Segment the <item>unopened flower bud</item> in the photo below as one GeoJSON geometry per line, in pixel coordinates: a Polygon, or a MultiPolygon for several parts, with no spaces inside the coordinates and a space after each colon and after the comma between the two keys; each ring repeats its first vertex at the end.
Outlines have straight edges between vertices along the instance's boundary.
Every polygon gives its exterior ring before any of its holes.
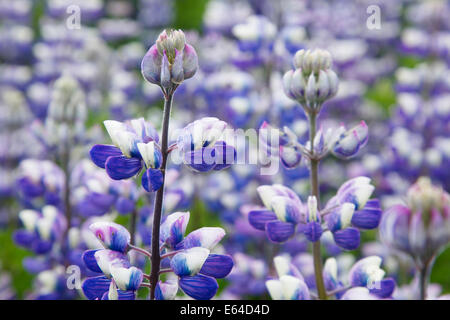
{"type": "Polygon", "coordinates": [[[294,57],[293,62],[296,69],[302,69],[303,73],[307,75],[313,72],[317,74],[321,70],[326,70],[330,68],[332,63],[331,55],[328,51],[320,49],[306,50],[302,49],[297,52],[294,57]]]}
{"type": "Polygon", "coordinates": [[[198,58],[195,49],[187,43],[183,31],[179,30],[164,30],[159,36],[156,42],[148,51],[144,57],[141,64],[141,71],[145,79],[151,83],[158,84],[164,89],[168,89],[175,85],[182,83],[186,79],[191,78],[195,73],[198,67],[198,58]]]}
{"type": "Polygon", "coordinates": [[[331,98],[337,93],[338,85],[338,78],[334,72],[330,69],[331,63],[331,56],[328,51],[318,49],[314,50],[301,50],[297,52],[294,58],[294,65],[297,70],[287,72],[283,78],[283,85],[286,95],[292,99],[297,101],[308,108],[320,108],[324,101],[331,98]]]}
{"type": "Polygon", "coordinates": [[[383,242],[393,248],[411,255],[420,267],[425,267],[437,253],[450,242],[450,195],[441,188],[432,185],[430,179],[426,177],[422,177],[407,191],[407,201],[406,205],[399,204],[390,208],[383,214],[380,225],[380,237],[383,242]]]}
{"type": "Polygon", "coordinates": [[[360,149],[365,146],[368,140],[368,128],[365,122],[362,120],[360,124],[347,131],[343,132],[337,140],[333,147],[332,151],[335,156],[346,159],[351,157],[356,156],[360,149]]]}

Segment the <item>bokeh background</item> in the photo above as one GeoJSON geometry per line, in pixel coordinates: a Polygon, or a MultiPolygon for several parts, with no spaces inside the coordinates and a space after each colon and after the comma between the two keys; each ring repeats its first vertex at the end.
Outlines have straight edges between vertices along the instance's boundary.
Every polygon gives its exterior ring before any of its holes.
{"type": "MultiPolygon", "coordinates": [[[[449,116],[450,102],[450,10],[448,1],[410,1],[406,0],[366,1],[307,1],[283,0],[279,1],[157,0],[96,0],[86,1],[0,0],[0,297],[25,298],[33,288],[35,276],[24,268],[23,261],[34,254],[14,244],[13,233],[21,226],[17,213],[26,206],[15,181],[24,173],[19,164],[26,159],[52,159],[50,150],[38,139],[39,123],[45,123],[54,81],[64,72],[70,72],[80,82],[85,94],[88,113],[85,130],[90,139],[80,151],[80,159],[88,158],[87,152],[92,144],[108,142],[101,123],[107,119],[121,120],[142,116],[158,126],[162,105],[159,89],[144,82],[140,74],[140,60],[163,28],[182,28],[199,55],[200,72],[180,88],[175,97],[174,126],[181,126],[204,115],[217,116],[239,128],[257,128],[266,119],[293,127],[300,136],[305,136],[305,118],[298,106],[284,98],[280,83],[281,75],[290,68],[290,61],[295,51],[302,48],[323,47],[332,53],[336,70],[341,82],[338,97],[328,102],[323,117],[328,122],[352,124],[364,118],[371,131],[371,139],[363,154],[345,164],[332,159],[321,167],[323,195],[351,177],[364,173],[372,177],[385,208],[395,202],[420,175],[428,175],[448,191],[450,184],[449,116]],[[262,27],[247,26],[248,33],[261,38],[261,46],[250,54],[238,46],[244,36],[232,31],[234,26],[246,23],[248,17],[255,14],[264,16],[278,29],[274,38],[262,27]],[[71,3],[81,7],[81,29],[68,29],[66,22],[70,15],[66,10],[71,3]],[[369,30],[366,23],[370,14],[365,10],[371,5],[380,6],[381,30],[369,30]]],[[[223,226],[229,234],[225,248],[230,253],[242,252],[250,257],[265,260],[268,256],[260,249],[275,250],[258,235],[249,231],[241,212],[243,205],[257,202],[255,186],[268,182],[283,182],[303,195],[307,194],[307,170],[283,171],[274,178],[258,178],[256,169],[238,167],[227,172],[205,177],[194,177],[184,172],[181,190],[188,200],[183,206],[190,209],[192,216],[188,231],[203,226],[223,226]]],[[[437,257],[430,282],[441,284],[443,293],[450,293],[450,248],[437,257]]],[[[363,243],[376,243],[377,230],[363,233],[363,243]]],[[[408,272],[401,271],[398,281],[403,285],[412,279],[408,272]]],[[[372,249],[363,246],[350,255],[361,256],[372,249]]],[[[118,214],[115,221],[127,225],[130,217],[118,214]]],[[[221,291],[236,284],[224,279],[220,284],[221,291]]],[[[262,294],[244,296],[253,298],[268,297],[262,294]]],[[[394,258],[393,273],[399,270],[394,258]]],[[[145,201],[137,206],[145,207],[145,201]]]]}

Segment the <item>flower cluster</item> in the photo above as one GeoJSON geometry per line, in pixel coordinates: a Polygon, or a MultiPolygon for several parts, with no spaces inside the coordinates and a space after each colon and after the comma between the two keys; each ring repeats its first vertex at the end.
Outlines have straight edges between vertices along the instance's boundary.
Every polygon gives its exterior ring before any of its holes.
{"type": "MultiPolygon", "coordinates": [[[[158,281],[155,298],[159,300],[167,300],[174,299],[179,288],[186,294],[195,299],[210,299],[216,294],[218,287],[216,278],[225,278],[230,272],[234,264],[231,256],[213,253],[211,251],[225,235],[225,231],[221,228],[204,227],[193,231],[184,237],[184,235],[190,216],[189,212],[177,212],[167,216],[165,220],[161,225],[161,241],[162,265],[167,265],[168,269],[161,269],[163,273],[173,272],[177,279],[169,279],[165,281],[158,281]]],[[[137,289],[147,284],[142,280],[149,277],[138,268],[131,265],[127,252],[135,247],[130,245],[130,234],[123,226],[110,222],[96,222],[89,227],[92,232],[101,243],[105,249],[86,251],[83,255],[83,260],[90,271],[104,274],[84,280],[82,288],[86,297],[91,300],[134,299],[137,289]]],[[[141,248],[140,252],[147,252],[141,248]]],[[[150,253],[145,253],[150,257],[150,253]]]]}
{"type": "Polygon", "coordinates": [[[355,250],[360,244],[360,234],[359,229],[373,229],[377,227],[381,218],[381,210],[379,201],[375,199],[369,200],[374,188],[370,183],[370,179],[366,177],[359,177],[348,181],[341,186],[335,196],[329,200],[322,211],[318,210],[316,196],[308,197],[307,203],[303,204],[299,197],[290,188],[280,185],[266,185],[258,187],[258,193],[266,208],[251,211],[248,216],[250,224],[257,229],[265,232],[270,240],[276,242],[284,242],[293,236],[295,232],[303,233],[309,241],[315,242],[320,239],[324,231],[330,231],[333,235],[334,240],[339,247],[348,250],[355,250]]]}
{"type": "Polygon", "coordinates": [[[369,6],[367,1],[217,0],[199,1],[151,0],[127,1],[60,0],[56,1],[0,0],[0,238],[5,249],[0,251],[0,299],[215,299],[396,299],[448,299],[448,283],[428,283],[444,274],[448,255],[444,252],[449,242],[450,133],[449,120],[449,6],[446,1],[379,0],[369,6]],[[27,257],[13,251],[16,246],[27,249],[27,257]],[[32,278],[23,276],[15,257],[32,278]],[[195,20],[184,10],[203,15],[195,20]]]}
{"type": "MultiPolygon", "coordinates": [[[[346,280],[343,276],[338,276],[338,265],[335,258],[330,258],[326,260],[323,273],[328,294],[342,300],[373,300],[390,298],[395,288],[395,282],[390,278],[384,278],[385,272],[380,267],[383,260],[377,256],[370,256],[356,262],[348,271],[346,280]]],[[[284,256],[278,256],[274,258],[274,264],[279,278],[266,281],[266,286],[272,299],[277,300],[309,300],[316,295],[311,292],[301,273],[288,257],[284,256]]]]}

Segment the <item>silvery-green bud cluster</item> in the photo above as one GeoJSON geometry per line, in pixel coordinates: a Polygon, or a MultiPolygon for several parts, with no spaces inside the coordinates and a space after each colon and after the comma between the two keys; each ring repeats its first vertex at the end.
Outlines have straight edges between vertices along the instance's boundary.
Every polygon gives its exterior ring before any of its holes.
{"type": "Polygon", "coordinates": [[[57,141],[64,142],[71,141],[83,135],[85,127],[86,113],[87,113],[84,92],[80,87],[77,80],[72,77],[67,75],[64,75],[55,81],[46,121],[45,125],[49,136],[48,138],[56,143],[57,141]]]}
{"type": "Polygon", "coordinates": [[[283,85],[286,95],[292,99],[297,101],[304,107],[307,112],[318,112],[323,102],[333,97],[337,92],[339,81],[337,76],[331,68],[332,62],[331,54],[327,50],[316,49],[312,50],[301,50],[296,53],[293,60],[293,64],[296,69],[286,72],[283,78],[283,85]]]}
{"type": "Polygon", "coordinates": [[[165,30],[158,38],[156,41],[157,50],[162,57],[166,53],[169,63],[173,64],[176,54],[175,49],[178,51],[183,51],[186,43],[186,39],[183,31],[179,30],[165,30]]]}
{"type": "Polygon", "coordinates": [[[301,69],[304,74],[308,75],[312,73],[318,74],[322,70],[327,70],[331,68],[332,60],[331,54],[327,51],[322,49],[306,50],[302,49],[302,50],[297,51],[294,57],[293,62],[295,69],[301,69]]]}

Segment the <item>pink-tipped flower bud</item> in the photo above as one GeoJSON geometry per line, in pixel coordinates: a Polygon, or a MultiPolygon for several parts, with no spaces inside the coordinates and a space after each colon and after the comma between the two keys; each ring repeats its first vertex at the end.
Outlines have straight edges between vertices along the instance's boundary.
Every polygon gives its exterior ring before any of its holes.
{"type": "Polygon", "coordinates": [[[145,79],[151,83],[158,84],[164,89],[168,89],[183,82],[183,81],[192,77],[195,73],[198,67],[198,58],[195,49],[187,43],[183,31],[179,30],[164,30],[159,36],[156,42],[148,51],[144,57],[141,64],[141,72],[145,79]]]}
{"type": "Polygon", "coordinates": [[[450,242],[450,195],[441,188],[433,185],[428,177],[422,177],[408,190],[406,205],[401,204],[393,206],[386,211],[382,217],[380,225],[380,238],[386,244],[395,249],[406,253],[412,256],[420,269],[430,263],[435,255],[450,242]]]}

